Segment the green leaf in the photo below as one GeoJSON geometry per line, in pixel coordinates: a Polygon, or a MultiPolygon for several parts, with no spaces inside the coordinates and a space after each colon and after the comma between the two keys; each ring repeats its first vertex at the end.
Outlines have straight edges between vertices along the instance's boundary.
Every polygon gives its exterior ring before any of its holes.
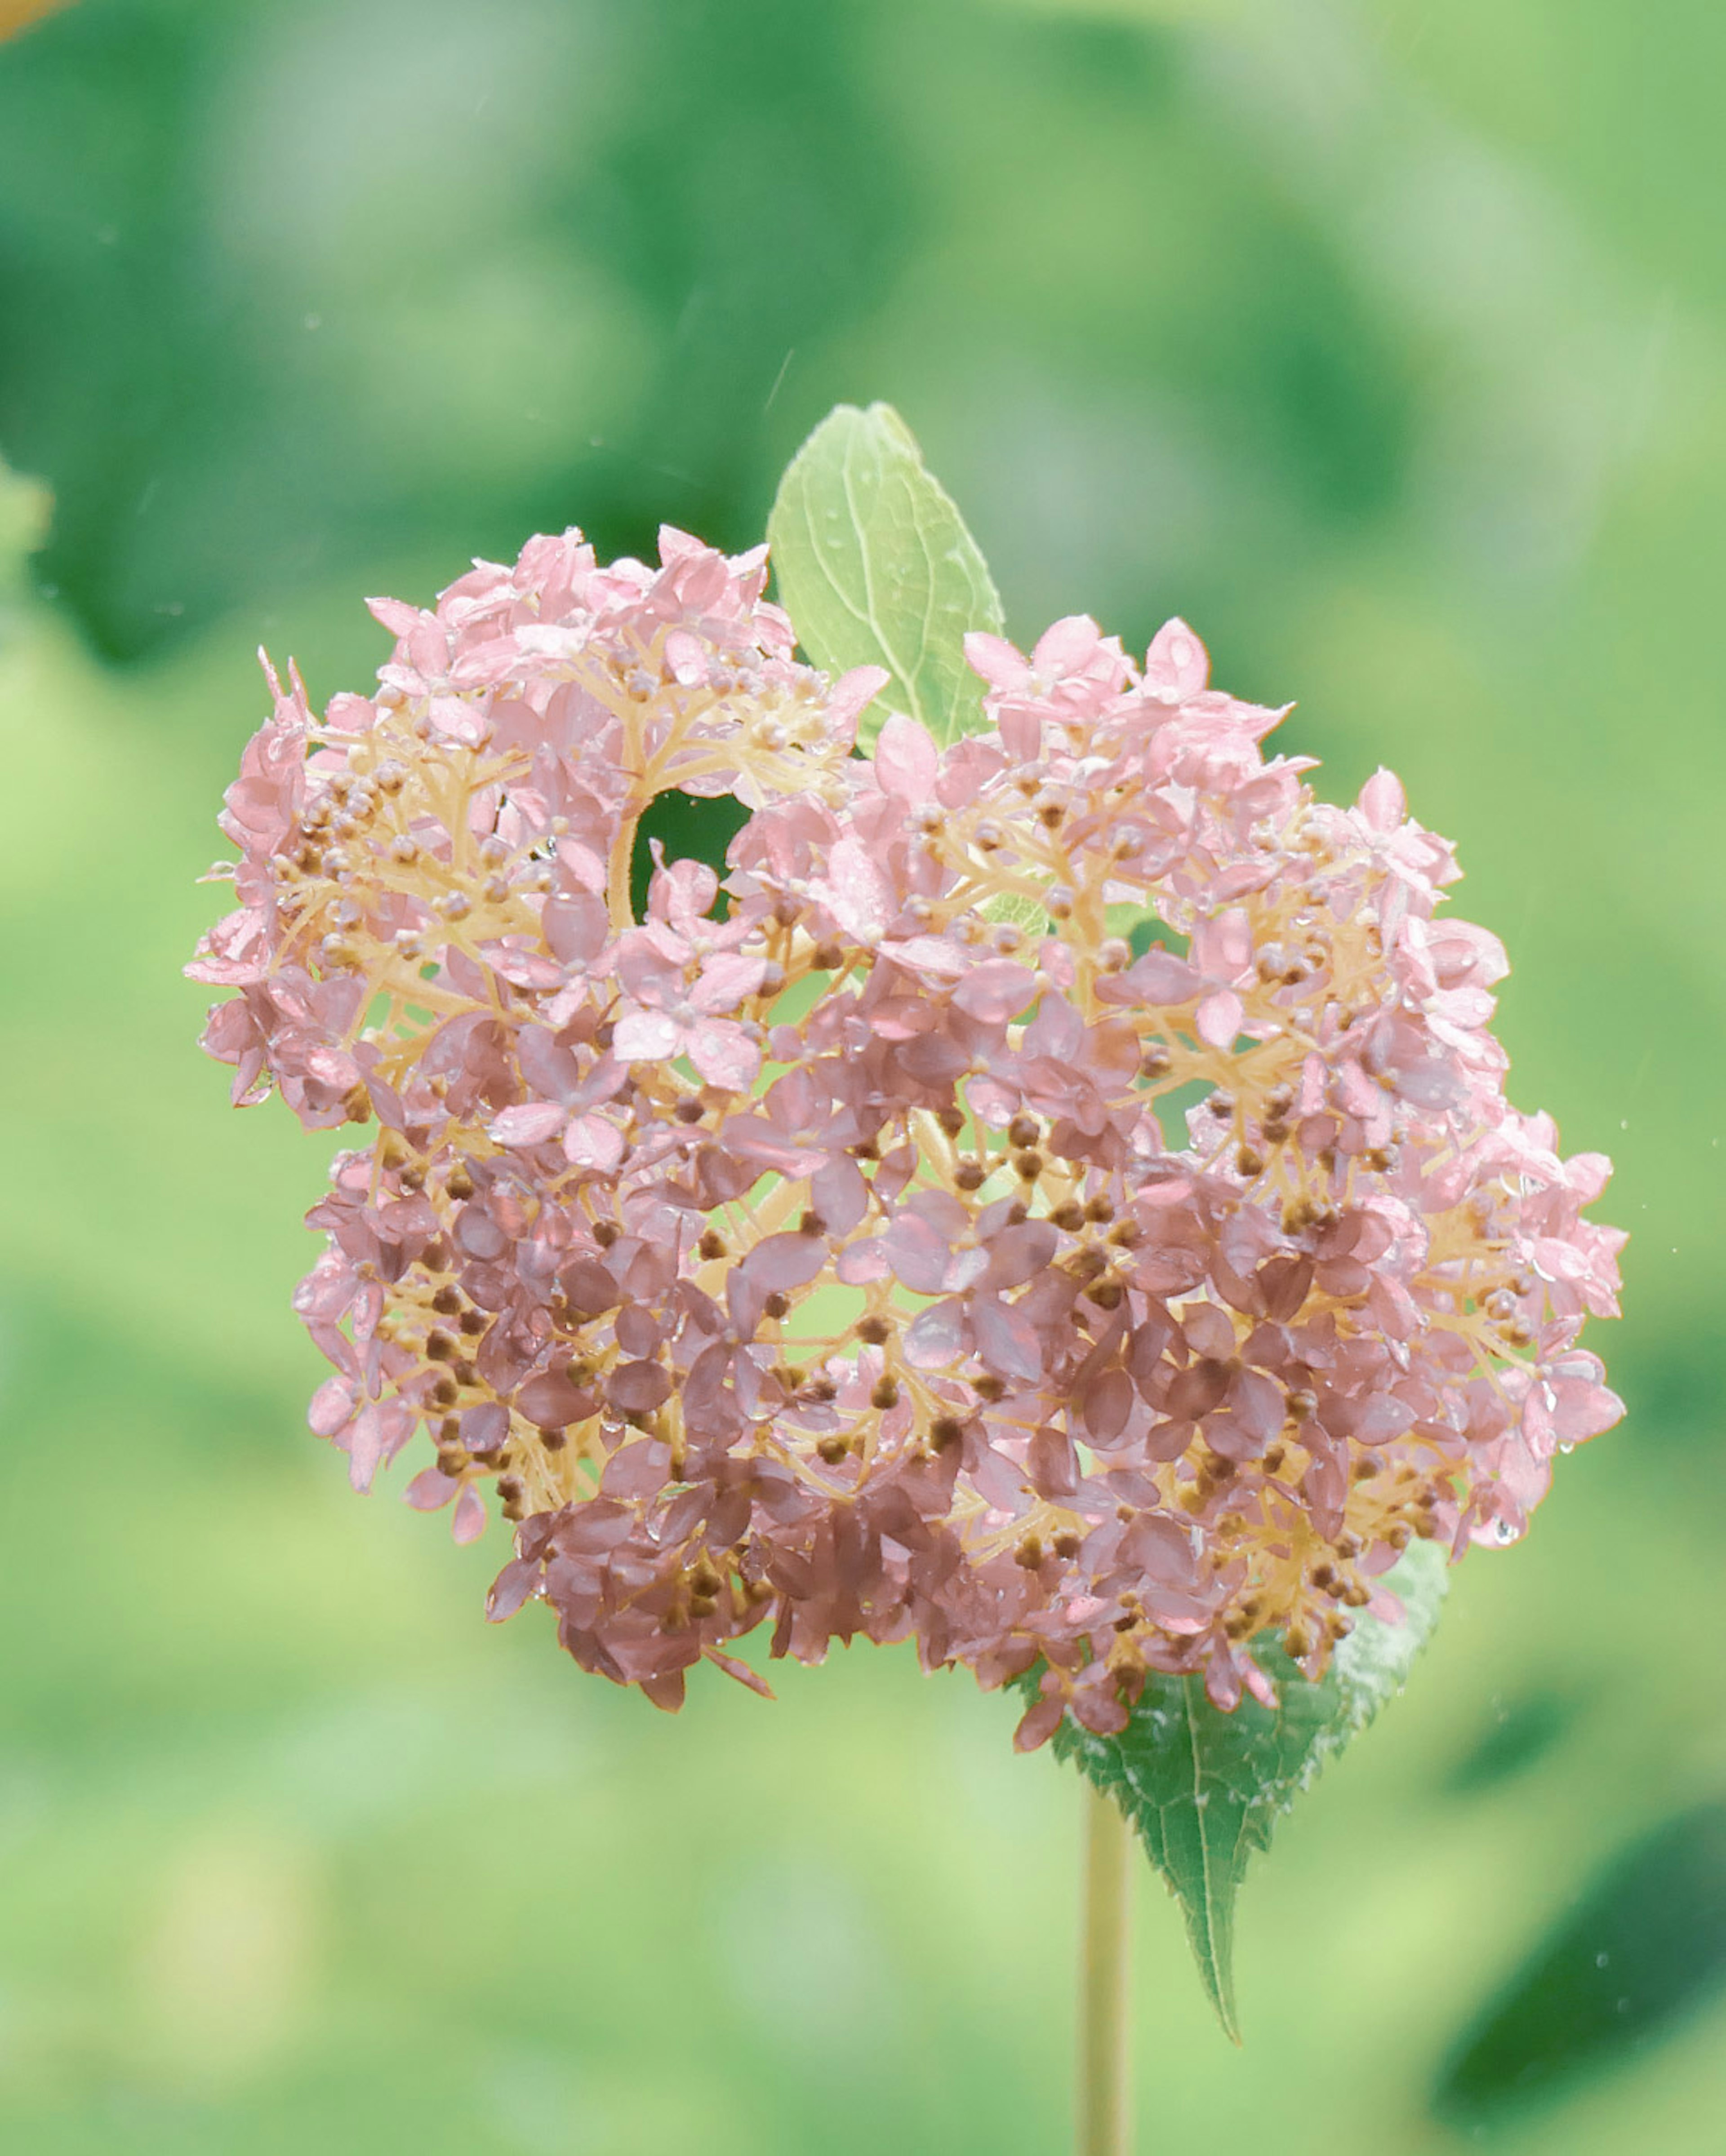
{"type": "Polygon", "coordinates": [[[46,537],[51,505],[47,488],[14,473],[0,459],[0,591],[23,590],[27,582],[26,567],[29,557],[41,547],[46,537]]]}
{"type": "Polygon", "coordinates": [[[1229,2036],[1240,2041],[1232,1973],[1234,1902],[1251,1853],[1267,1848],[1277,1821],[1295,1798],[1399,1689],[1436,1623],[1447,1579],[1446,1552],[1441,1544],[1415,1543],[1384,1583],[1406,1605],[1405,1621],[1395,1625],[1364,1617],[1337,1649],[1322,1682],[1304,1681],[1280,1647],[1261,1638],[1252,1650],[1277,1686],[1281,1703],[1273,1712],[1248,1697],[1227,1715],[1210,1705],[1199,1678],[1152,1677],[1121,1735],[1102,1738],[1065,1720],[1053,1738],[1055,1748],[1122,1806],[1181,1906],[1204,1984],[1229,2036]]]}
{"type": "Polygon", "coordinates": [[[1434,2089],[1433,2108],[1446,2124],[1478,2135],[1528,2107],[1569,2093],[1577,2083],[1626,2062],[1714,1997],[1726,1981],[1726,1803],[1717,1799],[1668,1820],[1616,1854],[1556,1912],[1551,1928],[1454,2048],[1434,2089]]]}
{"type": "Polygon", "coordinates": [[[859,726],[865,747],[873,741],[886,709],[899,709],[922,723],[940,744],[981,729],[983,685],[965,663],[962,639],[969,630],[1002,632],[1001,605],[980,551],[955,506],[924,465],[917,444],[896,411],[879,402],[866,410],[840,404],[810,434],[782,478],[768,528],[778,593],[810,661],[835,675],[863,664],[884,667],[891,678],[859,726]]]}

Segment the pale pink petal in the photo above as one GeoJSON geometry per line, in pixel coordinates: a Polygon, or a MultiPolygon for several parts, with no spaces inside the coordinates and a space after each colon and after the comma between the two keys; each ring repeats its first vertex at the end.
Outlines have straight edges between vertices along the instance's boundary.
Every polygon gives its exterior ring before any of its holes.
{"type": "Polygon", "coordinates": [[[486,1517],[485,1504],[471,1483],[464,1485],[457,1499],[452,1519],[451,1532],[453,1539],[459,1544],[470,1543],[484,1531],[486,1517]]]}
{"type": "Polygon", "coordinates": [[[1177,701],[1197,695],[1205,689],[1210,675],[1210,660],[1204,645],[1188,625],[1178,617],[1169,619],[1158,632],[1148,649],[1143,677],[1148,688],[1170,691],[1177,701]]]}
{"type": "Polygon", "coordinates": [[[683,1030],[677,1022],[665,1014],[640,1009],[628,1013],[616,1022],[611,1051],[622,1061],[670,1060],[680,1052],[683,1045],[683,1030]]]}
{"type": "Polygon", "coordinates": [[[1095,654],[1102,636],[1095,619],[1081,614],[1059,619],[1040,635],[1031,654],[1031,666],[1039,675],[1049,680],[1080,672],[1095,654]]]}
{"type": "Polygon", "coordinates": [[[884,792],[899,796],[915,804],[927,804],[932,798],[940,757],[935,743],[927,729],[912,718],[897,712],[890,715],[882,726],[875,747],[874,767],[877,781],[884,792]]]}
{"type": "Polygon", "coordinates": [[[588,1168],[604,1173],[617,1168],[624,1153],[624,1133],[605,1117],[595,1114],[573,1117],[564,1132],[563,1141],[564,1153],[573,1165],[588,1168]]]}
{"type": "Polygon", "coordinates": [[[1370,827],[1381,833],[1390,833],[1402,823],[1405,814],[1405,798],[1400,780],[1390,771],[1381,767],[1363,788],[1358,801],[1359,811],[1370,827]]]}
{"type": "Polygon", "coordinates": [[[860,665],[848,670],[834,682],[829,692],[826,705],[827,716],[837,732],[853,728],[859,715],[892,678],[886,669],[872,665],[860,665]]]}
{"type": "Polygon", "coordinates": [[[708,679],[708,654],[701,643],[686,631],[675,631],[666,637],[665,649],[665,665],[678,685],[687,688],[700,685],[708,679]]]}
{"type": "Polygon", "coordinates": [[[725,952],[707,961],[689,999],[693,1009],[709,1015],[732,1010],[757,993],[767,976],[768,963],[764,957],[725,952]]]}
{"type": "Polygon", "coordinates": [[[502,1111],[488,1126],[488,1134],[497,1144],[509,1146],[531,1146],[542,1143],[557,1135],[568,1120],[568,1110],[555,1101],[524,1104],[502,1111]]]}
{"type": "Polygon", "coordinates": [[[988,632],[973,631],[963,637],[963,654],[971,670],[997,690],[1022,687],[1029,681],[1031,670],[1024,656],[1007,640],[988,632]]]}
{"type": "Polygon", "coordinates": [[[870,850],[858,839],[846,835],[835,843],[829,857],[826,875],[815,887],[843,932],[864,943],[878,942],[897,910],[891,886],[870,850]]]}
{"type": "Polygon", "coordinates": [[[705,1082],[733,1091],[745,1090],[760,1071],[761,1050],[735,1024],[717,1019],[693,1027],[688,1035],[687,1055],[705,1082]]]}
{"type": "Polygon", "coordinates": [[[1231,1048],[1240,1031],[1244,1013],[1241,999],[1233,990],[1222,990],[1204,998],[1194,1014],[1194,1029],[1202,1040],[1217,1050],[1231,1048]]]}

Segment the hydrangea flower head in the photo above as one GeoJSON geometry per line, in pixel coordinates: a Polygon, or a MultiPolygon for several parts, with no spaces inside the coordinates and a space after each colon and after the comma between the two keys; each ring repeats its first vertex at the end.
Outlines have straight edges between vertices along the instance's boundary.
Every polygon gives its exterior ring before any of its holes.
{"type": "Polygon", "coordinates": [[[373,603],[398,642],[373,696],[340,696],[316,718],[293,677],[226,798],[239,906],[203,940],[193,976],[235,990],[204,1036],[247,1102],[276,1087],[308,1127],[376,1122],[375,1142],[341,1155],[311,1221],[328,1239],[296,1306],[334,1371],[310,1410],[362,1489],[404,1449],[422,1455],[406,1494],[470,1540],[499,1512],[515,1534],[488,1605],[496,1619],[542,1600],[576,1661],[672,1707],[701,1659],[764,1689],[736,1644],[767,1625],[773,1654],[819,1661],[834,1640],[914,1639],[926,1666],[966,1664],[986,1686],[1037,1675],[1019,1742],[1041,1743],[1063,1717],[1117,1731],[1150,1671],[1199,1675],[1217,1707],[1272,1693],[1252,1643],[1272,1636],[1314,1677],[1410,1540],[1512,1541],[1547,1488],[1554,1453],[1609,1427],[1621,1410],[1579,1332],[1615,1306],[1620,1235],[1582,1217],[1610,1170],[1507,1103],[1491,992],[1507,965],[1497,939],[1440,910],[1456,864],[1382,771],[1343,809],[1261,746],[1282,715],[1215,691],[1198,638],[1171,621],[1140,662],[1086,617],[1057,622],[1027,658],[994,635],[968,639],[990,729],[944,747],[902,715],[855,755],[857,719],[886,677],[863,668],[834,681],[799,661],[759,552],[732,560],[668,531],[659,565],[600,564],[573,531],[465,577],[429,611],[373,603]],[[666,790],[732,794],[752,812],[718,874],[656,850],[645,917],[629,902],[640,819],[666,790]]]}

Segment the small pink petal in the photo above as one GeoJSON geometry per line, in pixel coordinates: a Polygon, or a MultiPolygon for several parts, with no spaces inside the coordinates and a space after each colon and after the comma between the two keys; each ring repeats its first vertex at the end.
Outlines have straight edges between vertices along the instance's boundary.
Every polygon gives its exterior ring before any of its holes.
{"type": "Polygon", "coordinates": [[[859,715],[887,684],[891,677],[886,670],[875,665],[861,665],[850,670],[834,682],[828,696],[826,709],[829,720],[839,731],[853,726],[859,715]]]}
{"type": "Polygon", "coordinates": [[[682,1029],[670,1016],[657,1012],[638,1010],[628,1013],[616,1023],[611,1051],[622,1061],[671,1060],[683,1045],[682,1029]]]}
{"type": "Polygon", "coordinates": [[[404,1502],[415,1509],[427,1512],[440,1509],[449,1502],[459,1486],[455,1480],[445,1476],[436,1466],[430,1466],[415,1476],[403,1493],[404,1502]]]}
{"type": "Polygon", "coordinates": [[[1194,1016],[1194,1027],[1201,1040],[1212,1047],[1224,1049],[1231,1048],[1240,1030],[1245,1010],[1241,998],[1233,990],[1223,990],[1212,993],[1199,1004],[1194,1016]]]}
{"type": "Polygon", "coordinates": [[[489,1622],[503,1622],[517,1612],[530,1598],[537,1584],[542,1568],[539,1560],[515,1558],[504,1567],[487,1594],[485,1615],[489,1622]]]}
{"type": "Polygon", "coordinates": [[[964,657],[973,672],[996,689],[1020,688],[1027,683],[1030,670],[1024,656],[1007,640],[988,632],[968,632],[963,638],[964,657]]]}
{"type": "Polygon", "coordinates": [[[1188,625],[1178,617],[1171,619],[1158,630],[1148,652],[1143,677],[1148,687],[1171,690],[1178,701],[1200,693],[1209,681],[1210,661],[1205,646],[1188,625]]]}
{"type": "Polygon", "coordinates": [[[766,977],[768,967],[766,959],[729,952],[708,961],[690,998],[693,1009],[710,1015],[733,1009],[758,992],[766,977]]]}
{"type": "Polygon", "coordinates": [[[673,631],[666,639],[665,648],[665,665],[680,686],[688,688],[702,685],[708,678],[708,654],[701,643],[686,631],[673,631]]]}
{"type": "Polygon", "coordinates": [[[1035,976],[1026,968],[1005,959],[987,962],[968,973],[953,990],[954,1005],[983,1023],[1003,1023],[1016,1015],[1035,998],[1035,976]]]}
{"type": "Polygon", "coordinates": [[[498,1144],[510,1146],[533,1145],[543,1142],[559,1133],[568,1119],[568,1110],[557,1101],[526,1104],[506,1109],[495,1117],[488,1128],[488,1135],[498,1144]]]}
{"type": "Polygon", "coordinates": [[[1364,785],[1359,798],[1359,809],[1372,829],[1385,834],[1397,828],[1403,821],[1405,812],[1405,798],[1400,783],[1392,773],[1382,767],[1364,785]]]}
{"type": "Polygon", "coordinates": [[[595,1114],[573,1118],[563,1134],[564,1153],[571,1163],[608,1173],[617,1168],[622,1160],[625,1144],[623,1133],[607,1119],[595,1114]]]}
{"type": "Polygon", "coordinates": [[[484,1530],[486,1517],[484,1503],[471,1484],[465,1484],[456,1502],[451,1527],[452,1538],[459,1544],[465,1544],[475,1539],[484,1530]]]}
{"type": "Polygon", "coordinates": [[[918,805],[932,798],[939,760],[938,750],[928,731],[912,717],[895,712],[886,720],[876,745],[874,760],[876,776],[883,791],[918,805]]]}
{"type": "Polygon", "coordinates": [[[704,1082],[733,1091],[746,1090],[760,1070],[761,1051],[737,1025],[720,1019],[692,1028],[687,1041],[687,1054],[704,1082]]]}

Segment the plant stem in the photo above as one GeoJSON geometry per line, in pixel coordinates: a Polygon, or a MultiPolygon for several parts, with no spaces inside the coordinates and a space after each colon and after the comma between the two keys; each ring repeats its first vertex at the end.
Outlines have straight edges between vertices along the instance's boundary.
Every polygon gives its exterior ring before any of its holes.
{"type": "Polygon", "coordinates": [[[1080,1982],[1076,2156],[1128,2156],[1130,2075],[1128,2012],[1131,1955],[1129,1830],[1125,1817],[1113,1800],[1088,1784],[1080,1982]]]}

